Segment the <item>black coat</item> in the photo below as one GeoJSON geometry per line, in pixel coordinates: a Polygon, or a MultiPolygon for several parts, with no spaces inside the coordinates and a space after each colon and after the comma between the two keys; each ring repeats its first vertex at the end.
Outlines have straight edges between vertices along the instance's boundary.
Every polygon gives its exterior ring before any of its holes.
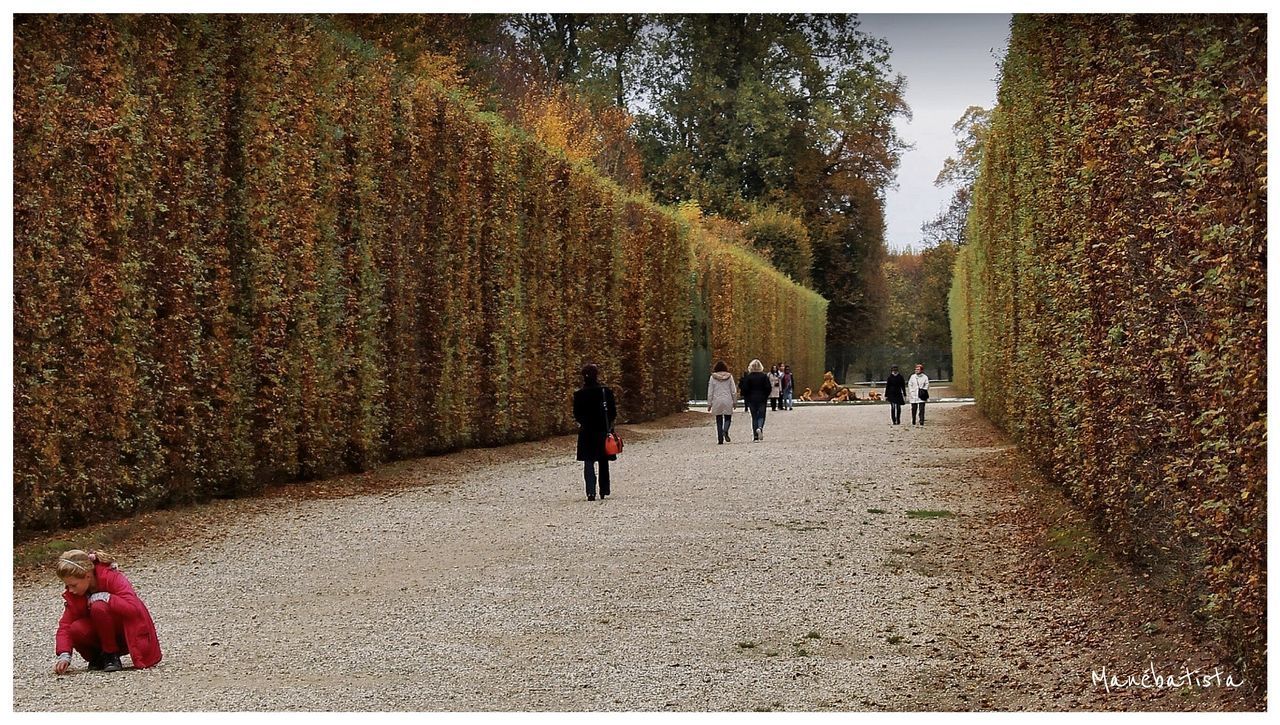
{"type": "Polygon", "coordinates": [[[750,403],[765,403],[772,395],[772,384],[768,376],[763,372],[752,372],[744,376],[741,387],[741,393],[745,402],[750,403]]]}
{"type": "Polygon", "coordinates": [[[616,456],[606,456],[604,449],[605,439],[617,416],[617,407],[613,391],[605,385],[584,386],[573,394],[573,416],[579,425],[576,460],[583,461],[616,460],[616,456]]]}
{"type": "Polygon", "coordinates": [[[906,379],[899,373],[891,373],[886,380],[885,397],[888,402],[900,404],[905,404],[906,391],[907,387],[906,379]]]}

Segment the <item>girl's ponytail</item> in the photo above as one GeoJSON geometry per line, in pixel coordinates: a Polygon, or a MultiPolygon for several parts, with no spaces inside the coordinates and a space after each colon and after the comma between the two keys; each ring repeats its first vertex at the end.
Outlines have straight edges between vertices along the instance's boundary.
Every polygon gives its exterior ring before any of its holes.
{"type": "Polygon", "coordinates": [[[114,557],[106,552],[91,550],[87,552],[79,549],[73,549],[62,554],[56,563],[56,570],[58,577],[64,580],[70,578],[80,579],[88,576],[93,573],[95,563],[102,563],[116,569],[117,565],[114,557]]]}
{"type": "Polygon", "coordinates": [[[116,568],[116,559],[110,554],[104,551],[91,549],[87,551],[90,559],[98,563],[112,566],[112,568],[116,568]]]}

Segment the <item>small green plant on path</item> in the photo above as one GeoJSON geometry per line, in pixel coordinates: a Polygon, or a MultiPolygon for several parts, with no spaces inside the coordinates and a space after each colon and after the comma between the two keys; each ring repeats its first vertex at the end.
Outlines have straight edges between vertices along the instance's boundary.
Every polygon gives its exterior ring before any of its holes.
{"type": "Polygon", "coordinates": [[[908,518],[942,518],[956,516],[953,512],[946,510],[912,510],[907,512],[908,518]]]}

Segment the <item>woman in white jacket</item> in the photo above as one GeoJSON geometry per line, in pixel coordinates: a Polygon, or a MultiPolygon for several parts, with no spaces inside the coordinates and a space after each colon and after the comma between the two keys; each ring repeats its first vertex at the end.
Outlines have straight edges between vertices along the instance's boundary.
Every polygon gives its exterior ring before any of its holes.
{"type": "Polygon", "coordinates": [[[737,386],[725,362],[721,360],[715,364],[714,369],[709,379],[707,397],[709,411],[716,416],[716,421],[718,445],[730,441],[729,432],[732,414],[738,395],[737,386]]]}
{"type": "Polygon", "coordinates": [[[928,394],[926,391],[923,398],[920,393],[928,390],[929,380],[923,371],[923,364],[916,364],[914,374],[907,380],[907,400],[911,404],[912,426],[916,426],[917,412],[920,427],[924,427],[925,421],[925,407],[928,394]]]}

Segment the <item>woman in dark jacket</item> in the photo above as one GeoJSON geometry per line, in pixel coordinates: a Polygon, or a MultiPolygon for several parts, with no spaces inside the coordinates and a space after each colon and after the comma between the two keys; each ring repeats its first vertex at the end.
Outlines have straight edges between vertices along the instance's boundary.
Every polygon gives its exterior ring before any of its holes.
{"type": "Polygon", "coordinates": [[[610,494],[610,479],[608,462],[617,458],[607,455],[604,450],[605,438],[612,429],[617,415],[616,401],[611,389],[600,384],[598,366],[590,363],[582,368],[583,386],[573,394],[573,415],[579,426],[577,446],[577,460],[584,462],[584,477],[588,501],[595,501],[597,480],[594,463],[599,462],[599,484],[601,501],[610,494]]]}
{"type": "Polygon", "coordinates": [[[901,375],[897,366],[892,366],[891,371],[886,381],[885,398],[891,405],[891,425],[900,425],[902,407],[905,403],[905,399],[907,386],[906,379],[901,375]]]}
{"type": "Polygon", "coordinates": [[[758,360],[752,360],[748,367],[748,372],[744,377],[740,390],[746,404],[751,413],[754,436],[753,440],[758,441],[763,439],[763,432],[767,403],[772,391],[772,385],[768,375],[764,373],[763,364],[758,360]]]}

